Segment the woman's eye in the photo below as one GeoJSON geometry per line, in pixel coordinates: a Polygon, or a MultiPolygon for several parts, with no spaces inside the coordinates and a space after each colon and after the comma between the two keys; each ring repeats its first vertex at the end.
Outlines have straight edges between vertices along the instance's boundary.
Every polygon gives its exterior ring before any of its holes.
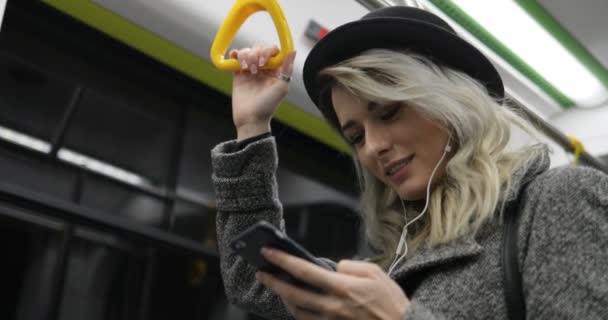
{"type": "Polygon", "coordinates": [[[397,114],[400,108],[399,106],[394,106],[396,107],[392,107],[388,110],[381,114],[381,119],[384,120],[389,120],[395,117],[397,114]]]}
{"type": "Polygon", "coordinates": [[[361,134],[357,134],[348,138],[348,142],[352,145],[356,145],[360,144],[363,140],[363,135],[361,134]]]}

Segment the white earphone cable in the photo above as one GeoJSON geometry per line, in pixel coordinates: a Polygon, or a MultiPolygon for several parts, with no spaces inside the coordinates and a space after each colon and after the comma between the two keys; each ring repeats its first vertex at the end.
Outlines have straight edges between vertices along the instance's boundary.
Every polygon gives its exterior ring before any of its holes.
{"type": "Polygon", "coordinates": [[[407,221],[405,206],[402,199],[400,199],[404,212],[404,216],[406,220],[406,223],[403,228],[400,239],[397,249],[395,253],[395,258],[391,264],[389,268],[388,274],[390,275],[394,269],[399,263],[407,254],[408,249],[406,237],[407,235],[407,227],[416,221],[423,216],[427,209],[429,204],[430,198],[430,187],[434,176],[439,166],[442,162],[449,151],[451,151],[450,141],[451,139],[451,135],[445,148],[442,156],[434,168],[427,184],[426,197],[425,206],[419,215],[415,217],[415,218],[408,222],[407,221]],[[402,255],[401,252],[404,246],[404,252],[402,255]]]}

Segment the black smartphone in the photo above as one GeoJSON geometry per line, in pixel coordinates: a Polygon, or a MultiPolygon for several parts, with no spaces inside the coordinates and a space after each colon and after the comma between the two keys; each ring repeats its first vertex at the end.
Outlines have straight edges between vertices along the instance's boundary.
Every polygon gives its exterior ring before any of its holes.
{"type": "Polygon", "coordinates": [[[312,254],[311,254],[281,231],[266,221],[260,221],[241,233],[230,243],[230,247],[237,253],[258,269],[269,273],[280,279],[305,289],[321,292],[319,288],[314,287],[292,276],[287,272],[268,262],[262,255],[260,251],[262,247],[274,248],[303,259],[328,270],[328,268],[317,261],[312,254]]]}

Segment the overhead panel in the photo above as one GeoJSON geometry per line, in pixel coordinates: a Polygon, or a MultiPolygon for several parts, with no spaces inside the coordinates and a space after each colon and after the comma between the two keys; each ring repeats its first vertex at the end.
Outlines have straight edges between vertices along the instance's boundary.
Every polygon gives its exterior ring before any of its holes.
{"type": "MultiPolygon", "coordinates": [[[[193,52],[133,22],[121,15],[109,10],[95,1],[85,0],[44,0],[44,2],[100,31],[105,33],[126,44],[181,72],[226,94],[231,95],[231,74],[217,70],[208,60],[193,52]]],[[[320,117],[308,112],[298,105],[287,102],[283,102],[275,115],[276,119],[309,136],[342,152],[350,153],[350,148],[336,132],[320,117]]],[[[164,17],[181,12],[177,11],[172,13],[163,13],[164,17]]],[[[170,4],[175,2],[164,2],[170,4]]]]}
{"type": "Polygon", "coordinates": [[[566,109],[573,106],[592,107],[600,105],[608,98],[608,73],[592,54],[588,51],[542,7],[535,1],[498,2],[494,3],[453,0],[428,0],[434,5],[459,24],[553,99],[566,109]]]}
{"type": "Polygon", "coordinates": [[[601,80],[608,89],[608,38],[605,34],[608,30],[608,21],[606,17],[608,13],[608,0],[585,0],[584,2],[567,0],[539,0],[537,5],[535,1],[518,1],[523,6],[533,15],[539,16],[543,14],[548,17],[539,19],[555,36],[559,40],[592,72],[601,80]],[[542,6],[542,11],[537,9],[536,6],[542,6]]]}
{"type": "Polygon", "coordinates": [[[509,48],[491,33],[481,24],[473,18],[464,10],[454,2],[449,0],[429,0],[431,2],[482,42],[486,46],[495,52],[499,56],[511,65],[549,95],[563,107],[568,108],[574,104],[569,98],[559,91],[536,71],[509,48]]]}

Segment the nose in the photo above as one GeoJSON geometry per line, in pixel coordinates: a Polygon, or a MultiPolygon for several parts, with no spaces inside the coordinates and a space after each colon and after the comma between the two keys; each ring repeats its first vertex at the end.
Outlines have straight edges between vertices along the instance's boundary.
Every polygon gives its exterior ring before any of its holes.
{"type": "Polygon", "coordinates": [[[373,156],[378,157],[383,155],[390,150],[390,140],[387,135],[385,131],[379,128],[374,127],[367,130],[365,140],[365,145],[369,156],[373,156]]]}

